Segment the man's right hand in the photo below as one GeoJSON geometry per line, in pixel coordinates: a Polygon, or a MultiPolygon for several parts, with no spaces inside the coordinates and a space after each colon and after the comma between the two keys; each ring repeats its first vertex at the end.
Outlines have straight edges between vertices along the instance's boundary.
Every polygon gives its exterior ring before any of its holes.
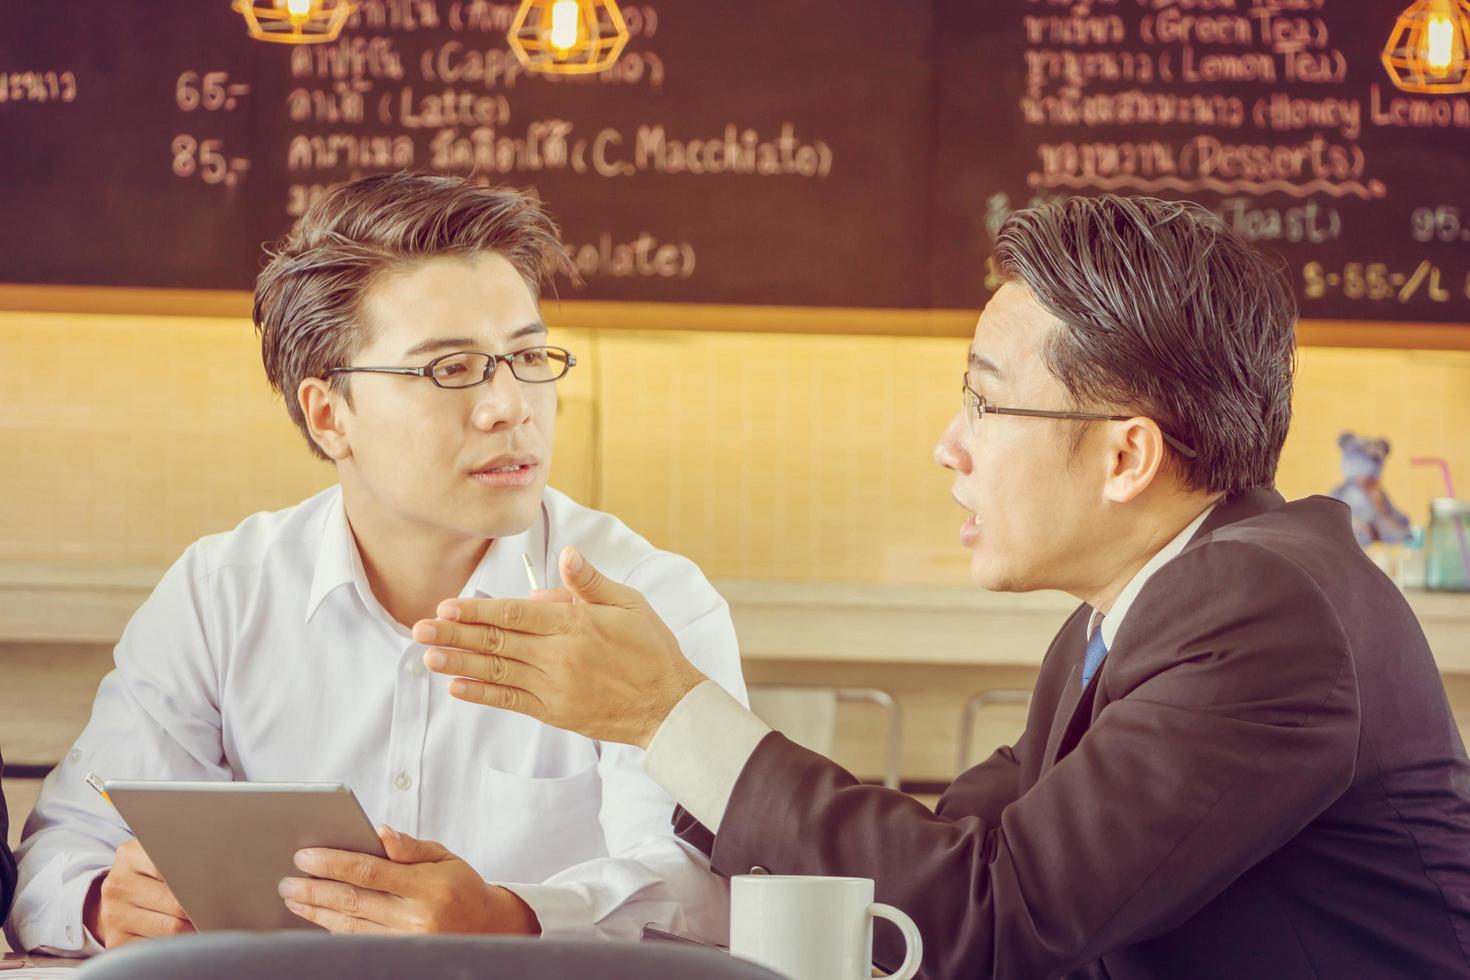
{"type": "Polygon", "coordinates": [[[112,869],[93,882],[84,906],[83,919],[85,926],[103,946],[110,949],[138,939],[168,936],[194,932],[194,927],[160,874],[136,839],[131,839],[117,849],[112,869]]]}

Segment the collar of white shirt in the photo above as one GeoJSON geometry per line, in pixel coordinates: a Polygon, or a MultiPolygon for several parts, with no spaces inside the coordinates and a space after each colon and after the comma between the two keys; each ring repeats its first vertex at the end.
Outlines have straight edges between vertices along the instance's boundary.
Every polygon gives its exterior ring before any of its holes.
{"type": "Polygon", "coordinates": [[[1112,649],[1116,635],[1129,609],[1149,579],[1166,564],[1182,552],[1217,505],[1213,502],[1150,559],[1127,583],[1106,615],[1095,609],[1089,631],[1089,638],[1098,616],[1102,615],[1102,634],[1105,646],[1108,650],[1112,649]]]}
{"type": "MultiPolygon", "coordinates": [[[[353,585],[364,605],[398,632],[408,632],[391,619],[372,593],[346,513],[342,494],[338,491],[323,515],[324,523],[304,618],[309,623],[327,596],[343,586],[353,585]]],[[[546,565],[550,562],[548,517],[544,502],[532,527],[521,533],[493,540],[460,594],[461,598],[494,596],[497,592],[490,584],[525,580],[523,554],[530,554],[534,566],[539,566],[539,582],[548,582],[546,565]]]]}

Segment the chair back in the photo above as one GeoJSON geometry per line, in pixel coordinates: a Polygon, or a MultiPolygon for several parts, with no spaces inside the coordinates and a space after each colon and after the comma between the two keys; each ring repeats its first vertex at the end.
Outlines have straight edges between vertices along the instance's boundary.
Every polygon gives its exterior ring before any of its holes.
{"type": "Polygon", "coordinates": [[[578,980],[588,977],[610,980],[780,980],[775,973],[717,950],[668,944],[480,936],[336,936],[323,932],[286,931],[257,933],[219,932],[137,942],[94,958],[77,971],[78,980],[298,980],[345,976],[360,980],[578,980]]]}

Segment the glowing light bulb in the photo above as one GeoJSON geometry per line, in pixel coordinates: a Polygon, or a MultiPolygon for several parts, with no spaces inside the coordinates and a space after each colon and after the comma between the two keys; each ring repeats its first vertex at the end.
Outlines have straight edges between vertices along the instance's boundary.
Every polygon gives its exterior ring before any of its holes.
{"type": "Polygon", "coordinates": [[[1427,22],[1424,37],[1424,51],[1426,64],[1430,71],[1437,75],[1446,75],[1455,60],[1455,24],[1449,16],[1436,12],[1427,22]]]}
{"type": "Polygon", "coordinates": [[[338,39],[346,22],[358,5],[358,0],[232,0],[231,7],[243,16],[250,38],[262,41],[286,44],[306,44],[329,43],[338,39]]]}
{"type": "Polygon", "coordinates": [[[563,53],[574,47],[578,40],[580,15],[579,4],[574,0],[556,0],[551,11],[551,28],[549,40],[552,47],[563,53]]]}
{"type": "Polygon", "coordinates": [[[277,9],[284,9],[293,23],[303,22],[310,16],[313,0],[274,0],[274,4],[277,9]]]}

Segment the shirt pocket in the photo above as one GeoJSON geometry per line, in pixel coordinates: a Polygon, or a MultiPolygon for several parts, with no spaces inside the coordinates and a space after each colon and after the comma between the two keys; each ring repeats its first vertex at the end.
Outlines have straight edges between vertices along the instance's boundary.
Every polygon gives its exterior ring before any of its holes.
{"type": "Polygon", "coordinates": [[[481,812],[486,818],[483,830],[496,853],[486,878],[508,882],[539,883],[555,874],[584,861],[608,856],[599,816],[603,789],[596,762],[577,772],[559,777],[532,777],[510,773],[488,766],[481,766],[481,812]]]}

